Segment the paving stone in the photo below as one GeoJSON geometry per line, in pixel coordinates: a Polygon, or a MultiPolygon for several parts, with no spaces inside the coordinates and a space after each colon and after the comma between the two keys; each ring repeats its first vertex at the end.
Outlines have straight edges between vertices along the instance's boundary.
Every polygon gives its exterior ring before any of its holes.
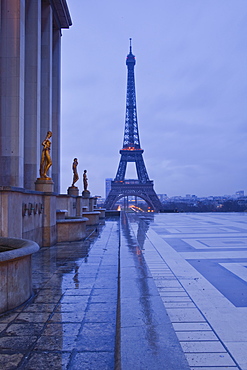
{"type": "Polygon", "coordinates": [[[55,312],[49,320],[48,322],[51,323],[51,322],[56,323],[62,322],[60,323],[70,323],[68,322],[75,323],[81,323],[85,315],[85,311],[83,310],[79,312],[55,312]]]}
{"type": "Polygon", "coordinates": [[[76,354],[74,359],[73,360],[70,364],[69,369],[74,370],[91,370],[95,369],[99,370],[114,369],[114,352],[81,352],[83,353],[78,353],[76,354]]]}
{"type": "Polygon", "coordinates": [[[181,342],[181,345],[184,352],[187,353],[191,352],[192,353],[200,353],[205,352],[203,353],[218,352],[222,352],[220,353],[226,352],[226,350],[220,342],[221,341],[200,341],[192,342],[194,341],[191,341],[187,342],[181,342]]]}
{"type": "Polygon", "coordinates": [[[165,282],[163,277],[160,277],[158,280],[154,275],[154,281],[155,279],[156,286],[164,291],[166,291],[167,288],[176,288],[171,290],[175,291],[177,288],[177,291],[184,291],[183,289],[177,280],[165,280],[165,282]]]}
{"type": "Polygon", "coordinates": [[[202,340],[200,341],[218,340],[217,336],[212,332],[214,331],[194,331],[188,332],[190,331],[181,332],[183,331],[178,331],[177,333],[176,331],[177,337],[178,337],[180,341],[193,341],[202,340]]]}
{"type": "Polygon", "coordinates": [[[15,320],[18,315],[18,313],[14,312],[16,313],[11,313],[10,311],[10,313],[0,316],[0,322],[1,324],[5,323],[9,323],[15,320]]]}
{"type": "Polygon", "coordinates": [[[186,353],[185,355],[187,359],[190,366],[235,366],[235,364],[231,357],[230,357],[228,353],[202,353],[198,354],[194,353],[192,354],[186,353]]]}
{"type": "Polygon", "coordinates": [[[230,350],[234,358],[238,358],[238,363],[241,369],[245,370],[246,368],[247,370],[247,342],[243,342],[238,341],[234,342],[227,342],[225,343],[228,350],[230,350]]]}
{"type": "MultiPolygon", "coordinates": [[[[28,348],[36,342],[38,337],[36,336],[31,336],[25,337],[25,341],[22,336],[2,336],[4,337],[0,337],[0,353],[6,350],[10,350],[11,352],[22,351],[27,351],[28,348]]],[[[1,357],[3,355],[0,355],[0,359],[1,357]]]]}
{"type": "Polygon", "coordinates": [[[21,312],[17,317],[15,321],[16,323],[20,322],[28,322],[43,323],[47,321],[50,315],[50,312],[21,312]]]}
{"type": "Polygon", "coordinates": [[[176,332],[179,331],[210,331],[212,330],[208,323],[205,321],[206,322],[188,323],[173,323],[173,326],[176,332]]]}
{"type": "Polygon", "coordinates": [[[34,301],[36,303],[53,303],[57,304],[60,300],[62,296],[62,294],[61,293],[56,295],[51,292],[50,293],[46,295],[45,293],[43,294],[40,293],[34,301]]]}
{"type": "Polygon", "coordinates": [[[171,308],[169,309],[184,308],[195,308],[195,304],[192,302],[167,302],[166,301],[165,306],[167,309],[171,308]]]}
{"type": "Polygon", "coordinates": [[[87,306],[87,301],[83,300],[82,302],[76,304],[74,303],[62,303],[57,305],[55,309],[55,312],[65,313],[66,312],[73,312],[75,313],[79,311],[80,312],[85,310],[87,306]]]}
{"type": "Polygon", "coordinates": [[[195,308],[175,308],[173,309],[167,308],[167,312],[170,318],[171,322],[201,322],[205,321],[205,320],[201,313],[195,308]]]}
{"type": "Polygon", "coordinates": [[[52,336],[42,335],[38,340],[34,348],[34,350],[39,351],[67,351],[71,352],[75,347],[76,349],[76,340],[75,336],[64,336],[66,335],[58,336],[52,336]]]}
{"type": "Polygon", "coordinates": [[[53,312],[54,308],[55,308],[56,304],[38,303],[34,303],[29,305],[21,312],[30,313],[49,313],[53,312]]]}
{"type": "Polygon", "coordinates": [[[115,325],[107,323],[85,323],[80,334],[77,339],[76,345],[77,351],[114,351],[115,347],[115,325]]]}
{"type": "Polygon", "coordinates": [[[90,304],[88,306],[88,311],[90,312],[94,312],[96,315],[98,311],[99,312],[108,311],[115,312],[116,308],[116,298],[114,303],[114,301],[107,303],[109,302],[90,302],[90,304]]]}
{"type": "Polygon", "coordinates": [[[50,336],[77,336],[80,329],[80,324],[78,323],[48,323],[43,333],[43,335],[50,336]]]}
{"type": "Polygon", "coordinates": [[[25,370],[49,369],[59,369],[63,370],[67,369],[67,364],[68,366],[70,354],[65,352],[56,353],[52,353],[46,352],[45,354],[43,353],[37,353],[33,352],[27,364],[25,364],[25,370]]]}
{"type": "Polygon", "coordinates": [[[15,370],[21,361],[23,357],[23,354],[19,353],[14,353],[16,354],[1,354],[0,357],[0,368],[4,370],[15,370]]]}
{"type": "Polygon", "coordinates": [[[165,297],[161,291],[160,295],[162,299],[162,300],[164,303],[169,302],[192,302],[191,298],[190,298],[187,296],[179,296],[181,297],[174,296],[170,297],[172,296],[167,296],[166,294],[165,297]]]}
{"type": "Polygon", "coordinates": [[[112,324],[116,322],[116,308],[112,309],[114,310],[106,311],[108,310],[102,311],[97,311],[99,312],[93,311],[89,311],[85,313],[85,318],[84,320],[87,324],[87,322],[96,323],[112,323],[112,324]]]}
{"type": "Polygon", "coordinates": [[[7,325],[8,324],[0,324],[0,335],[2,331],[6,329],[7,325]]]}
{"type": "Polygon", "coordinates": [[[102,294],[98,295],[92,295],[90,300],[90,304],[97,303],[101,303],[105,304],[106,303],[110,305],[112,304],[116,304],[116,289],[114,289],[113,291],[112,289],[112,294],[102,292],[102,294]]]}
{"type": "Polygon", "coordinates": [[[64,294],[60,302],[60,304],[64,305],[65,304],[72,304],[76,306],[79,306],[83,304],[87,304],[89,299],[89,296],[73,295],[68,295],[64,294]]]}
{"type": "Polygon", "coordinates": [[[85,288],[68,288],[65,293],[65,295],[70,296],[68,295],[77,296],[75,295],[80,296],[90,296],[92,290],[88,288],[89,289],[85,288]]]}
{"type": "MultiPolygon", "coordinates": [[[[184,292],[184,287],[183,289],[180,285],[180,287],[158,287],[158,289],[160,293],[165,292],[184,292]]],[[[154,279],[155,281],[156,283],[156,279],[154,279]]]]}
{"type": "MultiPolygon", "coordinates": [[[[167,297],[172,298],[170,297],[175,297],[176,299],[185,297],[187,298],[188,296],[186,292],[185,291],[181,291],[175,292],[177,291],[173,291],[161,290],[163,291],[158,290],[160,291],[160,295],[163,297],[167,297]]],[[[161,287],[157,286],[159,290],[159,288],[161,287]]]]}
{"type": "Polygon", "coordinates": [[[30,323],[20,324],[22,323],[13,323],[6,329],[6,333],[7,335],[16,336],[36,336],[40,335],[44,327],[44,324],[30,323]]]}

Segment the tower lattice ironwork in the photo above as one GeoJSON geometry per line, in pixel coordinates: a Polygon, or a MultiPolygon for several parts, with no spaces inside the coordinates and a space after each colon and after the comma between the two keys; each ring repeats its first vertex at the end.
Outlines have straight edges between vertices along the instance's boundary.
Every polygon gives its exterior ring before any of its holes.
{"type": "Polygon", "coordinates": [[[115,180],[111,182],[111,189],[107,197],[104,205],[106,209],[112,209],[118,200],[126,196],[136,196],[141,198],[146,201],[150,208],[156,211],[160,211],[162,209],[162,205],[153,188],[153,181],[150,180],[147,172],[143,158],[143,154],[144,150],[141,148],[139,136],[137,117],[136,101],[134,67],[136,63],[135,57],[132,52],[131,38],[130,41],[130,51],[127,56],[126,63],[128,71],[127,82],[126,111],[123,145],[122,149],[120,151],[121,156],[115,180]],[[138,180],[125,179],[125,175],[128,162],[135,162],[137,175],[138,180]]]}

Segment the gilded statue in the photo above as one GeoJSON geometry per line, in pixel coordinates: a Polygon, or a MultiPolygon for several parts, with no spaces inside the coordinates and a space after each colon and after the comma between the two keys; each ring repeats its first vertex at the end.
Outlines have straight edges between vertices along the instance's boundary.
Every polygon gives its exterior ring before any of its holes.
{"type": "Polygon", "coordinates": [[[51,143],[50,139],[52,135],[52,131],[48,131],[46,137],[42,143],[43,148],[41,156],[40,169],[40,178],[49,180],[52,179],[48,177],[47,174],[48,171],[52,164],[52,160],[50,155],[50,151],[51,143]]]}
{"type": "Polygon", "coordinates": [[[86,192],[88,192],[87,187],[88,189],[88,181],[87,174],[87,170],[84,170],[83,176],[83,180],[84,190],[86,192]]]}
{"type": "Polygon", "coordinates": [[[77,173],[78,159],[76,158],[75,157],[72,165],[73,174],[73,178],[72,187],[75,187],[75,183],[79,180],[78,171],[77,173]]]}

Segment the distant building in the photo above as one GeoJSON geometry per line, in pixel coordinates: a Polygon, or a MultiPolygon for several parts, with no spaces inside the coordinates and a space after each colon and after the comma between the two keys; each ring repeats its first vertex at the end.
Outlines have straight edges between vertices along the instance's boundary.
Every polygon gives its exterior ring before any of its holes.
{"type": "Polygon", "coordinates": [[[244,191],[242,190],[236,192],[237,197],[241,197],[244,196],[244,191]]]}
{"type": "Polygon", "coordinates": [[[105,181],[105,197],[106,199],[111,189],[111,182],[114,180],[111,178],[106,178],[105,181]]]}
{"type": "Polygon", "coordinates": [[[157,194],[157,195],[161,202],[165,202],[163,201],[167,200],[168,196],[167,198],[167,194],[157,194]]]}

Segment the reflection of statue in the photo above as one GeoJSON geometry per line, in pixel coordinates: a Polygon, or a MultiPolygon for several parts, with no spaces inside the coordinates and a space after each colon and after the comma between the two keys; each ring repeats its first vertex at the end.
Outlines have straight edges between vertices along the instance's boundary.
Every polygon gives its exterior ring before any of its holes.
{"type": "Polygon", "coordinates": [[[87,192],[88,190],[87,189],[88,185],[87,170],[84,170],[83,176],[83,180],[84,190],[85,191],[87,192]]]}
{"type": "Polygon", "coordinates": [[[48,131],[45,139],[42,143],[43,148],[41,156],[40,169],[40,177],[44,179],[50,179],[47,175],[47,173],[52,164],[52,162],[50,154],[51,141],[48,139],[50,139],[52,135],[52,131],[48,131]]]}
{"type": "Polygon", "coordinates": [[[76,187],[75,186],[74,184],[78,181],[79,178],[77,170],[78,161],[77,158],[74,158],[73,165],[72,163],[73,176],[73,180],[72,187],[76,187]]]}

